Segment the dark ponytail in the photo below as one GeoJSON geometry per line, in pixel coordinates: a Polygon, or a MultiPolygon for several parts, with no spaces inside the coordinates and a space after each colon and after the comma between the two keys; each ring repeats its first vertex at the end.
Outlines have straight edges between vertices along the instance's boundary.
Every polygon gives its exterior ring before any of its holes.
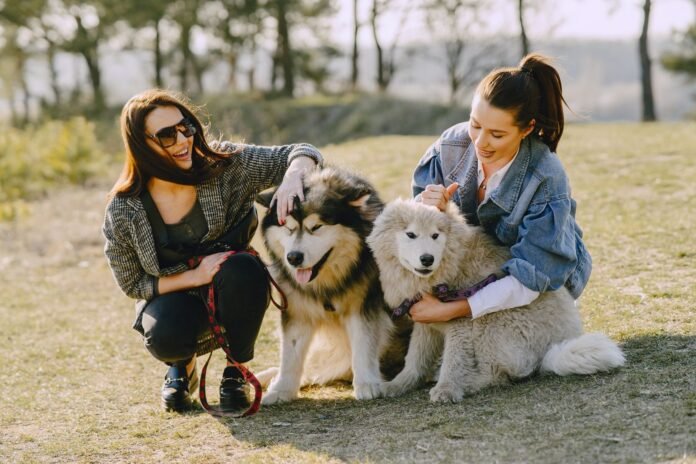
{"type": "Polygon", "coordinates": [[[550,63],[548,58],[539,54],[529,54],[523,58],[517,68],[506,68],[494,70],[482,80],[477,89],[477,94],[493,106],[500,109],[514,111],[516,124],[521,130],[527,129],[532,120],[536,120],[533,132],[549,147],[551,151],[555,152],[564,130],[564,122],[563,105],[567,105],[563,97],[560,77],[556,69],[550,63]]]}

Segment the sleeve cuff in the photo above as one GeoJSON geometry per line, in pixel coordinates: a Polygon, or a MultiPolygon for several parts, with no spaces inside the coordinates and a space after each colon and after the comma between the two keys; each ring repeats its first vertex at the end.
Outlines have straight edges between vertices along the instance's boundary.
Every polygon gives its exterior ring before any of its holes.
{"type": "Polygon", "coordinates": [[[473,319],[498,311],[524,306],[529,304],[539,296],[539,292],[529,289],[513,276],[509,275],[502,279],[488,285],[468,299],[473,319]]]}
{"type": "Polygon", "coordinates": [[[311,159],[316,163],[318,167],[323,167],[323,158],[317,149],[312,146],[307,144],[302,144],[297,147],[289,154],[288,159],[288,165],[290,165],[294,159],[300,156],[307,157],[311,159]]]}

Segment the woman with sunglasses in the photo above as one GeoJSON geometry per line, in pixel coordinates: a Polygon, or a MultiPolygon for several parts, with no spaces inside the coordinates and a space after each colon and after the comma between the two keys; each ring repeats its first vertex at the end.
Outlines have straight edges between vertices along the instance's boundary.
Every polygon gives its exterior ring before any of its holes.
{"type": "MultiPolygon", "coordinates": [[[[135,96],[126,103],[121,114],[121,130],[126,152],[123,171],[110,193],[103,229],[106,240],[105,253],[114,278],[124,293],[137,300],[134,328],[143,335],[145,345],[154,357],[169,365],[161,392],[163,406],[169,410],[182,411],[188,409],[198,382],[195,363],[198,338],[208,330],[207,310],[195,289],[214,283],[217,319],[226,332],[234,359],[242,364],[253,358],[255,342],[270,296],[267,274],[260,262],[249,254],[231,254],[223,250],[243,250],[248,246],[258,223],[253,203],[257,193],[274,185],[279,186],[274,197],[280,223],[292,211],[294,198],[303,199],[303,175],[323,162],[320,154],[312,145],[302,144],[269,147],[223,142],[207,143],[202,124],[184,100],[167,91],[151,90],[135,96]],[[203,257],[197,266],[188,265],[193,257],[203,257]]],[[[248,407],[244,377],[235,366],[227,366],[220,387],[220,404],[225,411],[234,411],[248,407]]]]}

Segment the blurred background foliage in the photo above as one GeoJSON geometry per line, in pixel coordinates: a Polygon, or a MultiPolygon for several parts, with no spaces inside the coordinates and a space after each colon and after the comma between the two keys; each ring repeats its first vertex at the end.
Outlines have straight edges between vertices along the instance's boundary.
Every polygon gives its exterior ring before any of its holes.
{"type": "MultiPolygon", "coordinates": [[[[213,136],[267,144],[307,141],[320,146],[360,137],[384,134],[437,134],[450,125],[468,118],[467,106],[473,87],[491,67],[515,64],[525,53],[539,49],[540,28],[529,24],[530,15],[559,9],[557,0],[0,0],[0,125],[7,127],[0,134],[0,217],[16,216],[24,200],[38,197],[57,184],[88,182],[122,157],[117,118],[124,99],[146,87],[161,87],[183,92],[196,103],[203,103],[213,136]],[[337,37],[333,28],[340,9],[350,27],[349,37],[337,37]],[[408,100],[393,89],[401,82],[411,82],[408,100]],[[494,25],[503,7],[510,14],[508,23],[494,25]],[[438,92],[422,83],[438,79],[438,92]],[[413,34],[414,17],[420,21],[416,38],[413,34]]],[[[642,10],[633,61],[641,70],[626,78],[613,70],[598,78],[590,72],[590,82],[571,101],[589,100],[600,78],[625,79],[614,83],[620,94],[628,79],[641,120],[656,121],[652,73],[653,67],[695,81],[696,25],[674,33],[670,44],[650,53],[648,35],[652,6],[661,0],[635,0],[630,8],[642,10]]],[[[587,42],[557,53],[570,53],[569,66],[592,68],[576,55],[580,51],[592,55],[604,50],[608,63],[624,51],[587,42]]],[[[606,0],[596,15],[610,15],[622,0],[606,0]]],[[[691,3],[696,13],[696,0],[669,0],[691,3]]],[[[554,25],[545,25],[551,37],[554,25]]],[[[677,94],[680,103],[690,98],[677,94]]]]}
{"type": "Polygon", "coordinates": [[[25,200],[34,199],[49,192],[54,186],[68,184],[83,184],[97,176],[105,173],[108,161],[97,139],[94,124],[81,117],[77,117],[64,121],[50,121],[23,129],[7,128],[0,132],[0,207],[0,219],[12,219],[25,210],[25,200]]]}

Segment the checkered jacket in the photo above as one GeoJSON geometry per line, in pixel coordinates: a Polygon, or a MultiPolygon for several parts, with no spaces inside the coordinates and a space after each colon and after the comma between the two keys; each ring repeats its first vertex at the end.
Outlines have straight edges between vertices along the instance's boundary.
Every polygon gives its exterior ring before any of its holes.
{"type": "MultiPolygon", "coordinates": [[[[289,164],[298,156],[308,156],[321,165],[323,160],[317,149],[310,144],[299,144],[269,147],[222,142],[217,149],[229,152],[241,148],[241,152],[231,157],[229,166],[219,175],[196,186],[198,198],[208,225],[208,232],[202,241],[214,240],[219,237],[229,228],[239,223],[252,207],[257,193],[281,182],[289,164]]],[[[102,230],[106,240],[105,253],[109,266],[118,285],[125,294],[132,298],[148,301],[155,296],[159,277],[175,274],[188,270],[184,264],[160,269],[156,252],[153,232],[143,205],[139,197],[124,197],[114,196],[107,206],[102,230]]],[[[144,306],[139,303],[135,311],[144,306]]]]}

